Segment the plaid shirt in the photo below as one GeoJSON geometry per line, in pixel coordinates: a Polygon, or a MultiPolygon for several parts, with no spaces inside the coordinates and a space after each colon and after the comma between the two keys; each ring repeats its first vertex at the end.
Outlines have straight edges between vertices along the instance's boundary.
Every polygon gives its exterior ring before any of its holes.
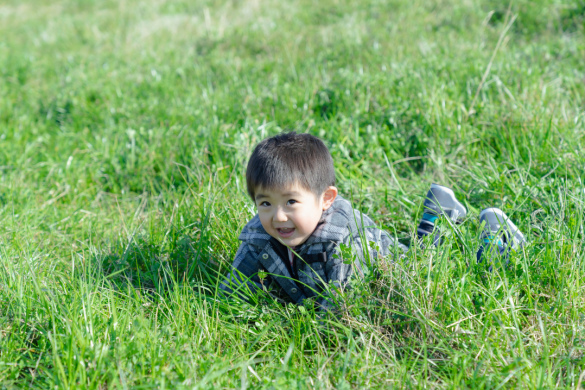
{"type": "Polygon", "coordinates": [[[231,271],[221,285],[221,289],[228,294],[236,293],[245,298],[247,294],[242,290],[265,290],[284,301],[302,304],[305,299],[317,296],[320,305],[326,308],[332,305],[331,301],[324,296],[325,284],[331,283],[338,287],[344,287],[356,268],[360,271],[366,262],[365,255],[369,256],[371,260],[387,256],[396,249],[401,253],[407,248],[398,243],[385,232],[375,227],[374,222],[364,214],[352,208],[351,203],[338,195],[331,207],[325,211],[315,230],[305,243],[295,250],[296,255],[291,266],[286,247],[268,234],[264,229],[257,214],[245,227],[239,237],[242,242],[236,254],[231,271]],[[347,247],[355,257],[354,261],[345,264],[341,252],[340,243],[347,247]],[[265,270],[265,277],[261,280],[258,273],[265,270]],[[364,236],[366,242],[361,242],[364,236]]]}

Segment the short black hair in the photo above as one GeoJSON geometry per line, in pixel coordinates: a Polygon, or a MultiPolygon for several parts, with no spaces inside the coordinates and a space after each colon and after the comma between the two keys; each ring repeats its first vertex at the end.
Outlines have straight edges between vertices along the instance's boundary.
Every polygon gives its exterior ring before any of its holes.
{"type": "Polygon", "coordinates": [[[261,188],[270,189],[285,188],[293,184],[297,183],[302,187],[318,196],[324,193],[327,188],[335,185],[335,172],[331,155],[328,149],[321,139],[306,133],[298,134],[294,132],[280,134],[263,140],[255,148],[248,163],[246,173],[247,189],[251,198],[255,201],[256,189],[261,188]]]}

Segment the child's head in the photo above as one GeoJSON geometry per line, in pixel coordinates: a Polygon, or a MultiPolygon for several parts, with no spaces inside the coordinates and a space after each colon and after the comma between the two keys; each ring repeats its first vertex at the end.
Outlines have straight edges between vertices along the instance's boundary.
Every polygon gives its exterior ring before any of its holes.
{"type": "Polygon", "coordinates": [[[258,213],[264,229],[272,236],[289,246],[301,245],[313,232],[321,218],[322,212],[331,206],[337,195],[335,184],[335,174],[332,157],[324,143],[318,138],[308,134],[297,134],[293,132],[278,135],[264,140],[257,145],[248,163],[246,175],[248,192],[258,208],[258,213]]]}

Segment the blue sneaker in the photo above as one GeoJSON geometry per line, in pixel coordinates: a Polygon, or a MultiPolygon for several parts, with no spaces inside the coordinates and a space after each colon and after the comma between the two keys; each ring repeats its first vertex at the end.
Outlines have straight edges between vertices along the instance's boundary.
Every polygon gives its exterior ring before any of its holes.
{"type": "MultiPolygon", "coordinates": [[[[509,254],[510,250],[515,250],[520,248],[526,243],[526,239],[522,233],[503,211],[497,208],[487,208],[482,211],[479,216],[480,224],[484,226],[480,238],[483,241],[477,253],[477,260],[479,264],[483,257],[490,253],[498,253],[505,261],[505,267],[509,262],[509,254]]],[[[492,271],[492,265],[490,265],[489,270],[492,271]]]]}
{"type": "MultiPolygon", "coordinates": [[[[463,205],[456,199],[453,191],[449,188],[433,183],[427,194],[423,204],[424,208],[424,213],[417,229],[417,233],[420,239],[435,232],[435,222],[440,216],[444,216],[456,224],[460,224],[465,218],[468,212],[463,205]]],[[[437,231],[432,242],[436,247],[441,243],[440,232],[437,231]]]]}

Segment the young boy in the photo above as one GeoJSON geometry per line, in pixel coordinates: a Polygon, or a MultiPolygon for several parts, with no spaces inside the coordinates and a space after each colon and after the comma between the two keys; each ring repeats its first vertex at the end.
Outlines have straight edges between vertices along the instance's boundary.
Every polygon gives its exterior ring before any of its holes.
{"type": "MultiPolygon", "coordinates": [[[[257,145],[248,163],[246,175],[248,193],[256,205],[258,213],[244,228],[239,238],[242,242],[236,254],[232,270],[220,286],[224,292],[247,298],[257,290],[265,290],[282,301],[303,304],[306,299],[313,298],[321,309],[329,309],[334,305],[333,298],[325,292],[343,288],[354,273],[360,274],[364,264],[392,254],[399,255],[408,249],[376,226],[370,218],[353,208],[349,202],[338,194],[332,158],[327,148],[320,139],[311,135],[292,132],[278,135],[264,140],[257,145]],[[343,247],[350,248],[356,261],[343,257],[343,247]],[[325,284],[334,285],[328,289],[325,284]]],[[[451,189],[433,184],[424,202],[425,212],[418,229],[419,238],[435,232],[434,244],[438,245],[441,239],[434,228],[434,221],[442,214],[458,224],[466,216],[466,210],[455,198],[451,189]]],[[[492,247],[492,239],[504,230],[499,227],[486,237],[486,248],[492,247]]],[[[509,221],[501,211],[494,220],[503,224],[509,221]]],[[[487,211],[486,218],[496,214],[487,211]]]]}

